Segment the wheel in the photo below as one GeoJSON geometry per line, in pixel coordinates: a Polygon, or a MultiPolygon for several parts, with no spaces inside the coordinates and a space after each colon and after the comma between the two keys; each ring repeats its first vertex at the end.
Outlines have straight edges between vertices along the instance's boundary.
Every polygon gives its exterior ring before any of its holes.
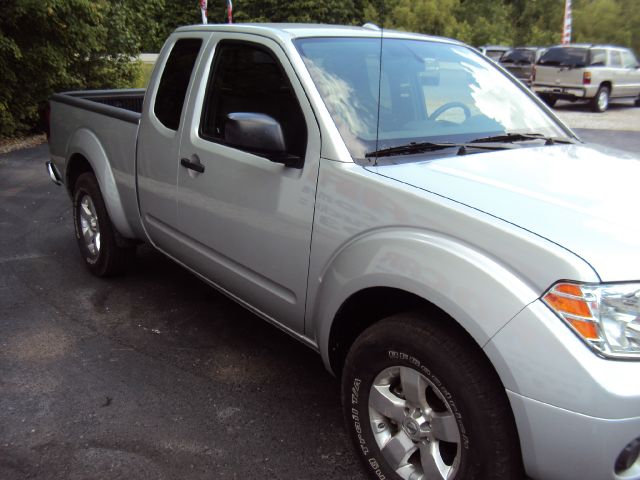
{"type": "Polygon", "coordinates": [[[467,105],[461,102],[453,101],[455,102],[449,102],[442,105],[435,110],[429,117],[431,120],[435,120],[445,112],[451,109],[460,108],[463,112],[465,118],[463,122],[465,122],[470,118],[471,114],[470,110],[467,105]]]}
{"type": "Polygon", "coordinates": [[[390,317],[375,324],[360,335],[348,353],[342,379],[343,408],[348,431],[371,478],[402,479],[522,479],[521,458],[514,420],[505,392],[497,376],[475,343],[450,324],[425,317],[418,313],[407,313],[390,317]]]}
{"type": "Polygon", "coordinates": [[[591,101],[591,107],[593,111],[601,113],[606,111],[608,107],[609,103],[609,96],[610,92],[608,86],[601,86],[598,90],[595,97],[591,101]]]}
{"type": "Polygon", "coordinates": [[[118,235],[109,218],[95,175],[91,173],[85,173],[79,176],[75,184],[73,198],[73,214],[76,238],[83,258],[90,271],[95,275],[102,277],[122,273],[135,253],[135,246],[118,246],[118,235]]]}
{"type": "Polygon", "coordinates": [[[636,99],[634,103],[634,104],[636,107],[640,107],[640,94],[636,99]]]}
{"type": "Polygon", "coordinates": [[[549,107],[553,108],[555,105],[557,101],[557,98],[549,95],[541,95],[540,97],[549,107]]]}

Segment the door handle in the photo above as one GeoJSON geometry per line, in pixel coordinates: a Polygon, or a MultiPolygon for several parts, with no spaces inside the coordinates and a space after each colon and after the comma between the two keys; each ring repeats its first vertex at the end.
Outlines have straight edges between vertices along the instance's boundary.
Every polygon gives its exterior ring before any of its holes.
{"type": "Polygon", "coordinates": [[[182,158],[180,162],[183,167],[193,170],[199,173],[204,173],[205,169],[205,166],[199,163],[196,163],[188,159],[184,158],[182,158]]]}

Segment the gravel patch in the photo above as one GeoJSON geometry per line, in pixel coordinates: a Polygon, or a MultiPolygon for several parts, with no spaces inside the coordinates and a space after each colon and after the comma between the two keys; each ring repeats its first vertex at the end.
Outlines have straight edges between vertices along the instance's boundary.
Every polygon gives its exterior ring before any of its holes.
{"type": "Polygon", "coordinates": [[[0,154],[3,154],[22,149],[29,148],[45,143],[47,140],[45,134],[39,134],[24,137],[12,138],[6,139],[0,138],[0,154]]]}
{"type": "Polygon", "coordinates": [[[632,99],[631,101],[617,101],[611,104],[606,112],[602,113],[596,113],[591,111],[588,104],[581,102],[572,103],[559,101],[554,110],[557,115],[571,128],[581,128],[603,130],[629,131],[640,132],[640,107],[635,107],[632,99]]]}

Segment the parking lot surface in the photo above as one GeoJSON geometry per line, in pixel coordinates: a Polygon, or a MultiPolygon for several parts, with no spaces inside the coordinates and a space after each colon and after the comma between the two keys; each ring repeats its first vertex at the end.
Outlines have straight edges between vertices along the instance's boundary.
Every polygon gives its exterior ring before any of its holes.
{"type": "MultiPolygon", "coordinates": [[[[339,406],[339,384],[323,367],[318,355],[227,299],[149,247],[142,246],[128,274],[105,281],[91,276],[83,265],[74,239],[69,200],[63,188],[52,185],[43,168],[49,152],[46,145],[0,156],[0,480],[31,478],[168,479],[254,478],[363,479],[344,431],[339,406]]],[[[640,109],[626,107],[618,114],[631,116],[621,125],[599,130],[587,121],[576,126],[579,134],[586,140],[639,153],[640,133],[621,130],[631,122],[640,123],[640,109]]],[[[559,116],[589,114],[576,107],[558,107],[559,116]]]]}
{"type": "Polygon", "coordinates": [[[338,382],[325,370],[318,355],[227,299],[151,248],[141,247],[128,275],[106,281],[91,276],[81,262],[74,239],[69,200],[63,188],[53,185],[43,170],[48,148],[44,146],[0,156],[0,475],[0,479],[101,479],[324,478],[362,478],[342,426],[338,382]]]}
{"type": "Polygon", "coordinates": [[[590,106],[585,102],[577,102],[573,103],[565,101],[558,101],[554,109],[555,113],[566,123],[574,129],[590,129],[619,131],[640,132],[640,107],[635,107],[633,100],[613,100],[606,112],[602,113],[598,113],[592,112],[590,106]]]}

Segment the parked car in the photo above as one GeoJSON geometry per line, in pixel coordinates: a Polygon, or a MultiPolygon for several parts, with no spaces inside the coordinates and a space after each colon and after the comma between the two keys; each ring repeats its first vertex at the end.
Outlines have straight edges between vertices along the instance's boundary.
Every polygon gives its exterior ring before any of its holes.
{"type": "MultiPolygon", "coordinates": [[[[184,27],[175,31],[164,45],[147,90],[71,92],[51,97],[49,176],[65,186],[71,198],[75,234],[83,262],[94,275],[107,276],[127,268],[138,242],[149,243],[205,281],[320,354],[328,370],[342,379],[342,399],[346,428],[369,476],[375,479],[569,479],[637,478],[640,466],[640,228],[636,219],[640,196],[640,163],[586,146],[525,87],[476,50],[456,41],[402,32],[338,26],[237,24],[184,27]],[[439,82],[424,82],[434,71],[439,64],[439,82]]],[[[263,412],[245,412],[254,423],[263,412]]],[[[291,459],[293,469],[305,459],[291,459]]]]}
{"type": "Polygon", "coordinates": [[[546,50],[546,48],[534,47],[517,47],[503,54],[500,60],[501,65],[512,73],[512,74],[526,85],[530,86],[532,81],[533,69],[535,64],[546,50]]]}
{"type": "Polygon", "coordinates": [[[506,53],[511,50],[511,47],[500,45],[486,45],[479,47],[481,53],[495,61],[499,61],[501,59],[502,55],[506,53]]]}
{"type": "Polygon", "coordinates": [[[558,99],[573,101],[586,100],[590,102],[593,112],[605,112],[609,105],[610,99],[635,99],[636,106],[640,106],[640,66],[632,50],[626,48],[602,45],[578,44],[552,46],[542,55],[536,65],[532,88],[548,105],[553,106],[558,99]]]}

